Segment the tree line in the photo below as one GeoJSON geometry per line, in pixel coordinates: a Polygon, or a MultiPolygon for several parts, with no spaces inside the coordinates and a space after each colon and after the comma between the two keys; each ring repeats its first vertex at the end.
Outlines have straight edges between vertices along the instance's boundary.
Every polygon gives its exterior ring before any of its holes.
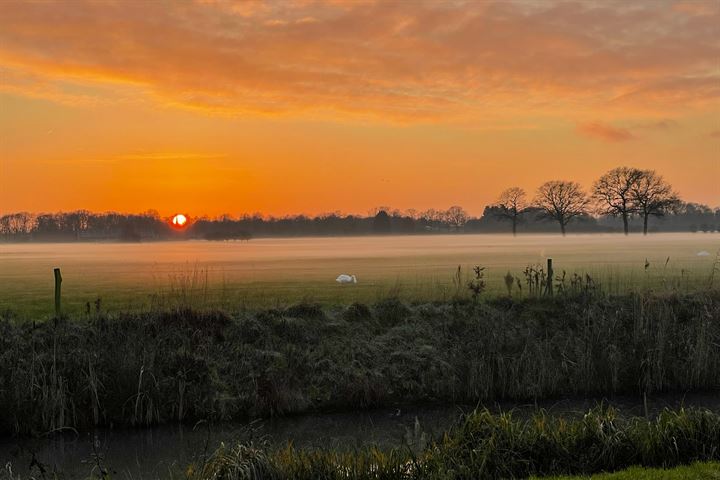
{"type": "Polygon", "coordinates": [[[566,226],[576,218],[594,213],[600,216],[616,217],[622,219],[624,235],[628,235],[630,231],[630,221],[633,216],[641,217],[643,224],[643,235],[648,233],[649,218],[654,217],[662,217],[669,213],[678,213],[683,205],[677,194],[673,191],[672,186],[653,170],[644,170],[627,167],[618,167],[607,172],[594,182],[591,193],[587,194],[577,182],[555,180],[546,182],[539,187],[532,203],[528,203],[526,191],[518,187],[513,187],[502,192],[497,202],[497,217],[511,222],[513,235],[517,233],[517,226],[524,218],[526,214],[534,210],[541,216],[558,222],[562,235],[566,235],[566,226]]]}
{"type": "Polygon", "coordinates": [[[225,215],[213,218],[191,218],[188,227],[181,229],[173,228],[169,218],[162,218],[155,210],[140,214],[94,213],[83,210],[71,212],[34,214],[19,212],[0,217],[0,239],[7,241],[84,241],[111,240],[130,241],[178,239],[247,240],[253,237],[442,233],[447,232],[482,233],[540,233],[560,230],[563,235],[568,231],[591,233],[641,231],[645,234],[651,231],[720,231],[720,207],[713,209],[706,205],[683,202],[664,179],[654,171],[620,167],[603,174],[594,184],[590,192],[585,192],[577,182],[558,180],[543,182],[531,199],[523,189],[516,187],[505,189],[493,205],[488,205],[480,217],[473,218],[461,206],[452,206],[446,210],[402,211],[384,206],[373,209],[366,215],[345,215],[339,212],[310,216],[267,217],[257,214],[236,217],[225,215]]]}

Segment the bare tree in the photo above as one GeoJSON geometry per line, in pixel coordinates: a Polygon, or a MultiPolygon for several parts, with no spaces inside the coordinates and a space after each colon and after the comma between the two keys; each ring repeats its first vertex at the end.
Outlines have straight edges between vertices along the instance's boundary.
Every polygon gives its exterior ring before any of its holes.
{"type": "Polygon", "coordinates": [[[528,206],[526,197],[526,193],[522,188],[516,187],[505,189],[500,195],[496,203],[499,211],[495,214],[499,219],[512,221],[512,232],[515,237],[518,223],[522,220],[522,216],[525,212],[528,206]]]}
{"type": "Polygon", "coordinates": [[[402,215],[410,218],[415,219],[419,218],[419,214],[417,210],[413,208],[408,208],[402,215]]]}
{"type": "Polygon", "coordinates": [[[598,205],[597,212],[601,214],[619,216],[623,219],[624,234],[629,235],[629,220],[630,216],[637,212],[632,193],[644,173],[640,170],[635,168],[623,167],[618,167],[604,174],[594,183],[593,190],[593,198],[598,205]]]}
{"type": "Polygon", "coordinates": [[[420,213],[419,218],[429,222],[438,222],[442,221],[442,212],[431,208],[420,213]]]}
{"type": "Polygon", "coordinates": [[[655,216],[659,217],[670,211],[672,211],[679,206],[680,202],[677,194],[673,191],[672,186],[653,170],[645,170],[641,172],[639,180],[632,190],[632,200],[639,214],[643,220],[643,234],[647,236],[648,226],[648,220],[650,216],[655,216]]]}
{"type": "Polygon", "coordinates": [[[542,211],[542,216],[556,220],[559,224],[563,237],[566,233],[566,225],[575,218],[582,215],[587,214],[590,201],[585,193],[577,182],[565,181],[549,181],[540,186],[538,189],[535,201],[536,206],[542,211]]]}
{"type": "Polygon", "coordinates": [[[462,228],[468,220],[468,214],[462,207],[458,206],[451,206],[445,213],[445,218],[448,224],[452,227],[458,229],[462,228]]]}
{"type": "Polygon", "coordinates": [[[27,212],[19,212],[3,216],[0,220],[0,228],[4,234],[11,235],[16,235],[29,234],[35,226],[35,219],[33,215],[27,212]]]}

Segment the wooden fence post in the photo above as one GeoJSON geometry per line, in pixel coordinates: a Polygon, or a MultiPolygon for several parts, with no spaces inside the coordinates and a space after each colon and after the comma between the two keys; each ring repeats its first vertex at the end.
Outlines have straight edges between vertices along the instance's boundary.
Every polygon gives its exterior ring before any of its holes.
{"type": "Polygon", "coordinates": [[[548,257],[547,262],[547,280],[546,291],[549,296],[553,296],[553,279],[554,275],[552,263],[552,259],[548,257]]]}
{"type": "Polygon", "coordinates": [[[56,316],[60,316],[61,304],[61,289],[62,277],[60,272],[60,268],[54,268],[55,290],[55,312],[56,316]]]}

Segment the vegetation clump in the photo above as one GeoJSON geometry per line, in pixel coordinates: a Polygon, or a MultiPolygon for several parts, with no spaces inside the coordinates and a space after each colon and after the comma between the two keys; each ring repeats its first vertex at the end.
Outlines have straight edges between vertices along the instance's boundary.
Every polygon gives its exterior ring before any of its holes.
{"type": "Polygon", "coordinates": [[[461,419],[455,427],[417,454],[407,448],[384,451],[373,448],[350,452],[330,450],[297,450],[291,446],[275,451],[253,445],[239,446],[233,449],[222,446],[205,464],[188,468],[189,479],[225,478],[230,479],[389,479],[465,480],[470,479],[525,478],[531,475],[591,474],[618,470],[633,466],[656,467],[673,467],[694,462],[720,461],[720,416],[705,410],[665,410],[652,420],[637,417],[623,418],[614,409],[599,406],[578,419],[565,419],[540,411],[528,419],[517,418],[511,413],[494,414],[486,410],[476,411],[461,419]]]}
{"type": "Polygon", "coordinates": [[[372,312],[368,306],[362,303],[354,302],[345,310],[344,314],[344,318],[349,321],[366,321],[372,317],[372,312]]]}
{"type": "Polygon", "coordinates": [[[720,298],[717,290],[687,294],[640,294],[612,297],[573,292],[570,287],[563,295],[467,302],[408,305],[391,298],[370,307],[361,304],[334,310],[305,304],[283,309],[231,313],[183,309],[117,314],[103,313],[39,323],[0,319],[0,433],[29,435],[68,429],[89,429],[95,426],[150,425],[171,422],[219,421],[314,411],[347,410],[418,403],[475,403],[479,401],[543,399],[574,395],[591,396],[633,395],[718,389],[720,382],[720,298]]]}
{"type": "Polygon", "coordinates": [[[375,315],[381,324],[386,327],[394,327],[406,320],[410,316],[411,312],[407,306],[396,297],[391,297],[377,302],[374,306],[375,315]]]}

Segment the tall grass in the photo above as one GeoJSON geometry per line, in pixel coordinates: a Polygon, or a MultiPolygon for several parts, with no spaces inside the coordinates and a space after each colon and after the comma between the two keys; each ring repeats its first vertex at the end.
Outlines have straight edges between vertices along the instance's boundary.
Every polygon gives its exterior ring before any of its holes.
{"type": "Polygon", "coordinates": [[[624,420],[615,410],[601,406],[586,413],[582,418],[571,420],[552,416],[541,410],[529,419],[517,419],[510,413],[493,414],[486,410],[473,412],[460,421],[458,425],[417,454],[408,449],[399,448],[386,451],[370,448],[349,452],[329,450],[297,450],[290,446],[284,449],[272,451],[257,445],[223,446],[202,466],[189,466],[185,479],[297,479],[333,480],[350,479],[444,479],[473,479],[526,478],[531,475],[589,474],[626,468],[633,465],[668,467],[699,461],[720,460],[720,416],[704,410],[665,410],[652,420],[635,417],[624,420]]]}
{"type": "Polygon", "coordinates": [[[211,304],[217,307],[222,307],[225,293],[225,285],[224,278],[218,290],[211,293],[209,280],[210,272],[209,268],[204,268],[196,264],[184,264],[168,273],[166,283],[156,278],[155,282],[161,286],[156,292],[151,295],[151,310],[183,310],[208,308],[211,304]]]}
{"type": "Polygon", "coordinates": [[[471,403],[504,399],[530,400],[572,395],[602,396],[717,389],[720,384],[720,291],[689,294],[636,294],[617,297],[584,294],[522,299],[504,297],[481,301],[460,300],[412,305],[390,298],[372,305],[356,304],[328,309],[310,303],[285,308],[229,313],[181,308],[114,315],[99,313],[37,324],[0,320],[0,433],[39,434],[68,428],[83,429],[105,425],[150,425],[167,422],[217,421],[322,410],[368,408],[406,403],[439,402],[471,403]]]}

